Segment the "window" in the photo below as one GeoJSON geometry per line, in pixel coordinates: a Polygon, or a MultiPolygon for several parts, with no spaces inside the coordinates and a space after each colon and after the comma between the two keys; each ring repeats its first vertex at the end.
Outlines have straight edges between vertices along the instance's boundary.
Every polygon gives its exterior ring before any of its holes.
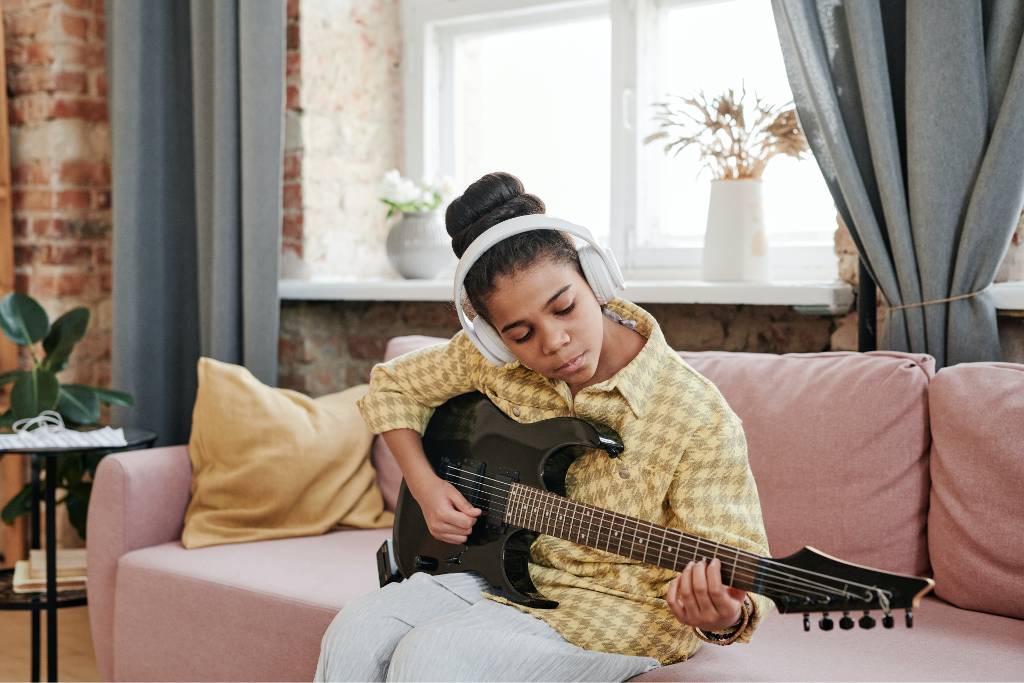
{"type": "MultiPolygon", "coordinates": [[[[643,146],[642,138],[656,130],[651,103],[670,93],[687,94],[700,87],[710,94],[741,85],[778,105],[792,100],[768,0],[403,0],[406,95],[406,173],[413,177],[428,173],[450,173],[461,188],[491,170],[507,170],[521,177],[529,190],[544,198],[550,213],[588,226],[599,240],[611,245],[628,278],[698,278],[710,179],[706,172],[697,178],[697,152],[693,148],[669,159],[658,142],[643,146]]],[[[765,211],[776,279],[835,279],[837,270],[832,244],[836,221],[833,203],[815,162],[775,156],[765,172],[765,211]]]]}

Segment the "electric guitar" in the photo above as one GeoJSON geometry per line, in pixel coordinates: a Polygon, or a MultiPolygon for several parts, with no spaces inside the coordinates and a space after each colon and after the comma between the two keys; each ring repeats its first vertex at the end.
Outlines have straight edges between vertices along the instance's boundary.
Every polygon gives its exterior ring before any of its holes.
{"type": "Polygon", "coordinates": [[[587,449],[601,448],[613,459],[625,449],[619,436],[609,427],[573,417],[557,417],[523,425],[509,418],[482,393],[472,392],[452,398],[434,411],[423,438],[424,452],[438,475],[453,484],[481,512],[465,544],[448,544],[431,537],[421,509],[403,481],[396,507],[393,535],[376,553],[381,586],[421,571],[436,574],[474,570],[488,580],[495,593],[522,605],[552,609],[558,603],[541,595],[529,578],[529,546],[540,533],[680,572],[690,560],[720,558],[723,584],[771,598],[780,613],[804,613],[804,630],[810,630],[810,613],[823,613],[818,623],[823,630],[833,629],[830,613],[841,613],[840,629],[853,629],[852,612],[864,612],[857,622],[862,629],[875,626],[870,610],[881,610],[883,627],[894,627],[893,609],[905,609],[905,626],[913,626],[912,610],[935,584],[930,578],[897,574],[848,563],[808,547],[782,558],[764,557],[691,534],[565,498],[565,474],[572,462],[587,449]]]}

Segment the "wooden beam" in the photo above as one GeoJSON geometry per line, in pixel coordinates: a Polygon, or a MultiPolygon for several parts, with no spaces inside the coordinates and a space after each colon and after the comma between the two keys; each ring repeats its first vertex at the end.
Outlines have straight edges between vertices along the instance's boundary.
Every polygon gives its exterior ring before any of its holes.
{"type": "MultiPolygon", "coordinates": [[[[14,290],[14,277],[10,153],[10,144],[4,31],[0,30],[0,298],[14,290]]],[[[16,560],[25,559],[26,519],[23,515],[11,526],[0,523],[0,537],[4,559],[3,567],[13,567],[16,560]]],[[[0,459],[0,507],[20,491],[24,484],[24,457],[9,455],[0,459]]],[[[16,368],[18,363],[18,347],[4,335],[0,334],[0,372],[16,368]]],[[[0,391],[0,412],[7,411],[10,385],[0,391]]],[[[4,26],[2,5],[0,7],[0,28],[4,26]]]]}

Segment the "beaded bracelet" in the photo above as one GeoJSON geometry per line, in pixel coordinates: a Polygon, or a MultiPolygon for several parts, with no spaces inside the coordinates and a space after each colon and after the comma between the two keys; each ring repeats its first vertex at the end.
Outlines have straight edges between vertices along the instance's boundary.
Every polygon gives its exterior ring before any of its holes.
{"type": "Polygon", "coordinates": [[[724,635],[714,631],[704,631],[698,627],[694,627],[695,635],[700,639],[711,644],[722,645],[727,645],[737,640],[749,622],[753,609],[753,605],[748,596],[744,596],[744,599],[741,605],[741,615],[739,623],[724,635]]]}

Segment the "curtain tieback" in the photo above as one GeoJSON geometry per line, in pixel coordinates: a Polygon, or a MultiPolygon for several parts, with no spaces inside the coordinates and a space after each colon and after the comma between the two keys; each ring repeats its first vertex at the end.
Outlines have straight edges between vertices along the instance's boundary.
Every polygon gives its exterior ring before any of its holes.
{"type": "Polygon", "coordinates": [[[886,309],[887,313],[891,311],[920,307],[930,305],[950,302],[963,299],[971,298],[979,295],[986,291],[992,287],[992,282],[989,285],[979,290],[969,293],[946,298],[937,299],[914,303],[897,305],[895,306],[883,305],[882,308],[886,309]]]}

